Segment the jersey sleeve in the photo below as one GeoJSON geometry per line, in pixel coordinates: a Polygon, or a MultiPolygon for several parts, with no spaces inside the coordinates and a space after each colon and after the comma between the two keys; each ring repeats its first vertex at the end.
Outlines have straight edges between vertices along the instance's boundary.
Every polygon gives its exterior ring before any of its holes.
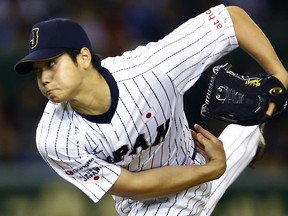
{"type": "Polygon", "coordinates": [[[86,150],[85,145],[80,145],[79,141],[77,138],[77,128],[74,127],[67,118],[69,118],[69,113],[57,111],[57,107],[50,103],[46,108],[42,118],[40,121],[37,129],[36,138],[37,147],[42,157],[53,170],[64,179],[71,183],[81,190],[95,202],[98,202],[104,194],[108,191],[118,178],[121,171],[120,167],[102,160],[92,153],[90,153],[86,150]]]}
{"type": "Polygon", "coordinates": [[[163,39],[159,41],[156,46],[160,46],[159,52],[157,55],[161,56],[162,55],[167,57],[161,61],[164,63],[159,64],[159,69],[167,73],[179,91],[182,94],[190,88],[198,79],[203,72],[212,64],[222,57],[238,47],[238,43],[231,18],[225,6],[221,4],[215,7],[209,9],[196,17],[189,20],[177,28],[163,39]]]}
{"type": "Polygon", "coordinates": [[[109,58],[103,61],[105,67],[109,65],[109,69],[116,77],[119,73],[120,78],[126,79],[130,74],[135,72],[138,76],[151,71],[158,73],[166,73],[176,87],[180,94],[184,94],[198,79],[205,70],[212,64],[222,57],[238,47],[238,43],[231,18],[229,13],[224,5],[220,4],[187,21],[175,29],[168,35],[156,42],[151,42],[144,46],[138,46],[134,51],[125,52],[122,56],[114,58],[109,58]],[[122,72],[130,70],[126,74],[122,72]]]}

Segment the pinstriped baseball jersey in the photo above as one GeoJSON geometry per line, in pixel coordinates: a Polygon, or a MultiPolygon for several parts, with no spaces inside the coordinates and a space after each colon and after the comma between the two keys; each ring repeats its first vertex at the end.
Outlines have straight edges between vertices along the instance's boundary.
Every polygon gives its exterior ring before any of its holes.
{"type": "MultiPolygon", "coordinates": [[[[193,142],[183,108],[183,96],[186,90],[192,87],[206,68],[221,57],[230,52],[238,46],[231,19],[224,5],[219,5],[187,21],[161,40],[139,47],[120,56],[107,58],[102,61],[103,68],[100,72],[108,83],[111,94],[111,107],[105,114],[93,116],[82,115],[74,111],[68,102],[56,104],[49,101],[37,128],[36,140],[39,151],[45,160],[59,175],[79,188],[96,203],[109,190],[120,174],[120,166],[124,167],[132,172],[136,172],[157,167],[199,164],[205,163],[204,158],[199,154],[195,153],[193,142]]],[[[196,215],[200,213],[207,200],[211,187],[210,183],[205,183],[169,197],[141,202],[114,196],[117,212],[121,215],[196,215]]]]}

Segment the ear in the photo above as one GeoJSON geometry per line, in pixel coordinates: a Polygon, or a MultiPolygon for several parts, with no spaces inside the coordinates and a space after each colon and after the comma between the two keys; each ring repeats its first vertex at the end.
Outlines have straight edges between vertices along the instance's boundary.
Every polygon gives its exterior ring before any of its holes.
{"type": "Polygon", "coordinates": [[[85,70],[86,69],[90,66],[92,57],[91,54],[90,50],[88,48],[84,47],[80,50],[79,56],[78,54],[77,59],[78,64],[82,66],[85,70]]]}

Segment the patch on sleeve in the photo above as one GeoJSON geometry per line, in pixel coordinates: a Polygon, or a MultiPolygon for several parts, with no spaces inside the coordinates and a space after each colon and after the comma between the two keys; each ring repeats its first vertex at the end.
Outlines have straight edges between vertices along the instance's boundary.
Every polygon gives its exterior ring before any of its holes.
{"type": "Polygon", "coordinates": [[[209,25],[212,31],[215,31],[223,29],[225,21],[224,20],[222,16],[220,15],[218,10],[215,10],[215,8],[210,8],[212,9],[209,9],[203,13],[203,16],[205,20],[209,25]]]}
{"type": "Polygon", "coordinates": [[[101,166],[100,166],[94,162],[94,158],[91,158],[88,160],[83,164],[79,166],[72,169],[69,169],[65,170],[66,175],[78,179],[84,183],[100,183],[102,180],[103,171],[103,167],[101,166]]]}

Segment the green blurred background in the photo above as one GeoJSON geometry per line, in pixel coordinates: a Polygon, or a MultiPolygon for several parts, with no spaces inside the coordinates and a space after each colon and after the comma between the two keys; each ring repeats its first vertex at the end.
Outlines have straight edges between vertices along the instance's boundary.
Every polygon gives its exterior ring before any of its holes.
{"type": "MultiPolygon", "coordinates": [[[[14,63],[25,55],[28,49],[29,33],[33,23],[53,17],[65,17],[75,19],[83,25],[92,41],[95,52],[100,54],[104,57],[118,55],[125,51],[161,38],[180,24],[210,7],[220,3],[228,5],[232,4],[242,6],[253,18],[269,37],[284,65],[288,66],[287,53],[288,49],[287,36],[288,17],[287,10],[284,0],[236,0],[214,1],[168,0],[73,0],[0,0],[0,67],[1,71],[0,88],[0,216],[86,216],[90,215],[105,216],[116,216],[112,199],[107,196],[97,204],[92,203],[82,192],[59,177],[48,167],[40,157],[35,146],[35,130],[46,102],[45,98],[39,93],[34,74],[23,76],[14,73],[13,68],[14,63]]],[[[288,216],[287,160],[288,146],[288,110],[265,125],[265,136],[268,146],[264,158],[253,168],[248,168],[228,190],[214,212],[212,216],[288,216]]],[[[211,67],[199,81],[185,96],[188,100],[185,104],[186,113],[191,125],[196,122],[200,123],[218,136],[225,125],[221,122],[204,119],[199,115],[200,107],[203,102],[211,73],[211,67]],[[194,99],[193,95],[197,95],[198,99],[194,99]]],[[[218,63],[231,62],[235,72],[262,73],[261,68],[248,56],[240,50],[236,50],[230,55],[223,58],[218,63]]]]}

